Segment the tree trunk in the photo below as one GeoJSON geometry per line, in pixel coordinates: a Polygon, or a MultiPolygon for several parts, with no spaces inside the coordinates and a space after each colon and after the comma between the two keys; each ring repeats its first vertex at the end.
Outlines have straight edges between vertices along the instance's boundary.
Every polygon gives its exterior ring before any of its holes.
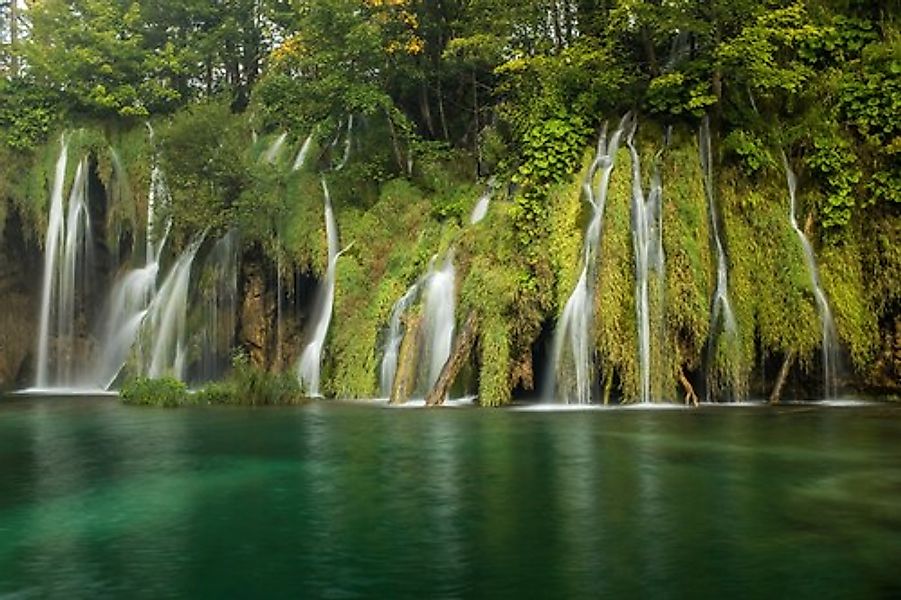
{"type": "Polygon", "coordinates": [[[659,67],[655,48],[647,27],[642,27],[641,32],[641,40],[643,45],[651,76],[655,77],[659,75],[659,67]]]}
{"type": "Polygon", "coordinates": [[[429,100],[428,90],[426,81],[422,81],[420,88],[420,107],[421,113],[430,137],[435,138],[435,130],[429,100]]]}
{"type": "Polygon", "coordinates": [[[791,368],[795,355],[794,351],[789,351],[785,356],[776,381],[773,389],[769,398],[769,404],[780,404],[782,392],[791,368]]]}
{"type": "Polygon", "coordinates": [[[17,77],[19,73],[18,46],[18,0],[11,0],[10,5],[10,23],[9,27],[10,31],[10,68],[12,77],[17,77]]]}
{"type": "Polygon", "coordinates": [[[603,396],[603,405],[609,405],[611,396],[613,381],[613,371],[612,367],[608,369],[605,379],[604,391],[603,396]]]}
{"type": "Polygon", "coordinates": [[[449,132],[446,117],[445,111],[442,78],[440,71],[439,70],[437,85],[439,117],[445,142],[450,142],[449,132]]]}
{"type": "MultiPolygon", "coordinates": [[[[721,69],[718,65],[713,72],[712,81],[713,92],[717,100],[715,113],[717,130],[722,131],[723,105],[722,97],[723,91],[723,74],[721,69]]],[[[715,24],[715,46],[717,49],[721,45],[722,37],[719,24],[715,24]]]]}
{"type": "Polygon", "coordinates": [[[405,326],[406,332],[400,346],[398,360],[398,367],[392,387],[389,404],[401,404],[406,402],[412,394],[415,384],[417,359],[420,352],[420,333],[422,317],[419,313],[411,313],[405,320],[405,326]]]}
{"type": "Polygon", "coordinates": [[[434,387],[430,390],[426,399],[426,406],[437,406],[443,404],[453,383],[471,352],[476,338],[478,319],[476,313],[472,312],[468,315],[466,322],[456,340],[450,356],[446,362],[434,387]]]}
{"type": "Polygon", "coordinates": [[[474,124],[474,142],[477,159],[477,170],[476,177],[481,178],[481,172],[482,158],[480,140],[480,134],[479,113],[480,113],[478,97],[477,80],[475,68],[473,68],[471,75],[472,76],[473,96],[474,124]]]}
{"type": "Polygon", "coordinates": [[[391,139],[396,161],[398,168],[401,172],[406,171],[396,131],[390,112],[386,108],[385,112],[388,122],[391,139]]]}

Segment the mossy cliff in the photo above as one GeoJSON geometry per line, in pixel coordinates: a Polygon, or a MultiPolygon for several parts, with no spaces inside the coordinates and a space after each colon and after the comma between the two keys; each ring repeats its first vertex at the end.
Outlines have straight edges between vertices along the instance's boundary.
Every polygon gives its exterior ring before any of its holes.
{"type": "MultiPolygon", "coordinates": [[[[189,110],[156,125],[152,138],[144,126],[117,130],[89,128],[68,134],[70,164],[89,156],[98,222],[99,289],[105,290],[143,242],[152,165],[161,166],[172,197],[161,210],[172,221],[172,254],[202,232],[212,240],[235,228],[241,233],[240,295],[233,334],[255,365],[275,371],[291,370],[303,346],[312,297],[328,265],[323,208],[323,184],[330,190],[344,252],[338,260],[334,311],[323,359],[323,392],[337,398],[375,397],[386,327],[394,302],[428,271],[431,259],[452,253],[456,270],[458,327],[472,314],[477,315],[477,341],[457,388],[476,394],[486,407],[509,403],[515,394],[536,395],[544,377],[552,328],[579,275],[582,240],[590,209],[582,194],[582,183],[593,155],[587,147],[559,179],[536,193],[532,188],[508,184],[500,167],[486,219],[470,225],[469,214],[488,183],[475,180],[475,163],[467,153],[427,147],[404,147],[411,157],[406,174],[397,175],[384,120],[363,121],[350,139],[347,164],[336,170],[345,148],[323,133],[316,135],[305,166],[294,170],[295,157],[308,132],[290,132],[281,152],[268,158],[278,133],[254,138],[249,121],[214,104],[189,110]]],[[[663,185],[664,277],[651,283],[653,398],[681,401],[686,382],[719,398],[766,394],[783,356],[798,357],[795,381],[816,386],[821,330],[802,248],[788,221],[789,199],[783,171],[772,165],[749,175],[727,157],[716,158],[714,184],[729,265],[729,291],[737,323],[736,339],[711,334],[710,317],[716,265],[696,131],[688,126],[675,127],[665,148],[662,127],[642,119],[636,140],[645,190],[656,161],[663,185]]],[[[896,217],[851,222],[840,237],[824,236],[817,225],[818,187],[811,174],[801,170],[800,217],[816,247],[825,290],[832,306],[845,361],[842,373],[846,383],[863,388],[898,389],[901,283],[901,227],[896,217]]],[[[29,354],[34,334],[47,197],[60,144],[57,136],[26,158],[9,161],[0,176],[4,233],[0,258],[0,290],[4,304],[0,378],[5,386],[28,383],[29,354]]],[[[630,152],[621,147],[611,177],[596,270],[593,339],[601,401],[636,401],[639,391],[634,254],[631,229],[632,175],[630,152]]],[[[94,332],[85,322],[82,333],[89,345],[94,332]]],[[[198,277],[192,298],[203,295],[198,277]]]]}

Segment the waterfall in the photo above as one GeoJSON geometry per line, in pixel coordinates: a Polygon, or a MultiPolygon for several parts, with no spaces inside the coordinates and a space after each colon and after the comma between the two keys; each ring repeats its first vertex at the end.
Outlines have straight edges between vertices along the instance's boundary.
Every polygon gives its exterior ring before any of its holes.
{"type": "Polygon", "coordinates": [[[276,138],[263,155],[263,161],[269,164],[273,164],[279,157],[287,138],[287,133],[285,131],[276,138]]]}
{"type": "Polygon", "coordinates": [[[591,400],[591,386],[593,378],[593,363],[591,349],[591,333],[595,275],[608,187],[623,131],[632,118],[628,113],[608,139],[606,124],[599,138],[595,157],[583,183],[583,193],[593,212],[585,233],[582,254],[582,269],[576,285],[566,303],[555,330],[554,334],[546,397],[551,401],[558,397],[569,403],[588,404],[591,400]]]}
{"type": "Polygon", "coordinates": [[[310,150],[311,148],[314,134],[312,131],[304,141],[296,157],[292,166],[292,170],[295,171],[302,169],[306,162],[310,150]]]}
{"type": "Polygon", "coordinates": [[[238,237],[237,230],[232,229],[216,242],[206,259],[204,269],[208,277],[203,293],[204,297],[204,322],[200,368],[200,381],[209,381],[219,376],[228,368],[235,333],[235,315],[237,310],[238,252],[238,237]]]}
{"type": "Polygon", "coordinates": [[[820,280],[819,271],[812,245],[799,225],[796,213],[796,201],[797,179],[784,153],[782,154],[790,197],[790,223],[801,243],[804,253],[805,261],[810,278],[821,323],[822,335],[822,352],[824,395],[827,399],[834,398],[836,393],[836,372],[837,336],[831,310],[820,280]]]}
{"type": "MultiPolygon", "coordinates": [[[[342,170],[346,165],[350,157],[352,142],[352,133],[354,122],[354,116],[351,114],[348,119],[345,136],[344,151],[342,158],[338,165],[335,166],[335,170],[338,171],[342,170]]],[[[334,141],[337,142],[338,138],[334,141]]]]}
{"type": "Polygon", "coordinates": [[[168,376],[184,379],[186,352],[186,328],[187,304],[191,270],[197,252],[205,236],[201,235],[191,242],[185,251],[179,256],[150,305],[144,323],[144,328],[141,334],[151,348],[149,363],[145,361],[142,372],[153,379],[168,376]]]}
{"type": "Polygon", "coordinates": [[[487,213],[493,193],[493,187],[490,183],[477,202],[470,216],[470,224],[476,224],[483,220],[487,214],[487,213]]]}
{"type": "Polygon", "coordinates": [[[312,396],[320,396],[320,374],[322,351],[332,316],[337,260],[341,254],[338,250],[338,234],[328,188],[324,178],[322,184],[324,195],[324,209],[328,248],[328,264],[325,279],[317,294],[315,305],[312,332],[310,340],[304,349],[298,363],[297,372],[301,384],[307,393],[312,396]]]}
{"type": "MultiPolygon", "coordinates": [[[[99,336],[100,345],[92,371],[94,384],[108,390],[114,383],[126,362],[142,328],[150,306],[155,296],[160,267],[161,254],[167,240],[171,224],[167,219],[158,240],[156,213],[159,207],[165,207],[169,201],[169,191],[159,165],[155,163],[151,169],[151,179],[148,194],[144,265],[128,272],[112,287],[104,315],[104,326],[99,336]]],[[[154,130],[148,126],[152,140],[154,130]]]]}
{"type": "MultiPolygon", "coordinates": [[[[637,127],[633,127],[628,134],[626,141],[632,160],[632,231],[636,286],[635,297],[639,346],[640,402],[646,403],[651,401],[651,340],[649,288],[650,272],[654,271],[662,287],[664,260],[662,241],[662,188],[658,164],[654,165],[650,189],[646,200],[642,187],[640,157],[632,141],[637,127]]],[[[658,348],[662,340],[657,339],[658,348]]]]}
{"type": "Polygon", "coordinates": [[[92,259],[93,238],[89,212],[87,207],[88,169],[87,159],[81,160],[77,166],[74,181],[66,204],[64,193],[65,178],[68,160],[68,144],[62,137],[60,154],[56,166],[50,199],[50,208],[45,247],[36,372],[36,386],[40,388],[75,385],[74,363],[76,328],[76,307],[80,280],[84,285],[92,259]],[[56,369],[51,377],[51,366],[56,369]]]}
{"type": "Polygon", "coordinates": [[[453,253],[449,251],[441,268],[436,270],[434,260],[425,282],[424,299],[424,349],[428,362],[427,381],[427,391],[431,389],[437,381],[444,366],[450,356],[455,326],[455,270],[453,262],[453,253]]]}
{"type": "Polygon", "coordinates": [[[143,322],[156,280],[159,266],[157,263],[150,263],[144,267],[130,271],[113,287],[108,304],[106,315],[104,332],[100,340],[101,344],[94,370],[93,380],[101,387],[107,389],[113,385],[126,361],[143,322]]]}
{"type": "MultiPolygon", "coordinates": [[[[712,349],[718,325],[722,324],[727,335],[733,338],[737,333],[737,325],[729,298],[728,283],[728,269],[725,251],[720,232],[720,225],[715,203],[709,117],[705,116],[702,122],[699,135],[700,162],[702,167],[708,204],[709,216],[716,253],[717,263],[717,271],[715,291],[713,299],[710,326],[710,348],[712,349]]],[[[711,391],[708,385],[708,397],[711,391]]]]}
{"type": "Polygon", "coordinates": [[[380,371],[380,389],[383,397],[390,397],[396,373],[400,346],[404,335],[403,316],[416,299],[420,288],[419,282],[412,285],[394,305],[389,319],[387,336],[384,345],[380,371]]]}

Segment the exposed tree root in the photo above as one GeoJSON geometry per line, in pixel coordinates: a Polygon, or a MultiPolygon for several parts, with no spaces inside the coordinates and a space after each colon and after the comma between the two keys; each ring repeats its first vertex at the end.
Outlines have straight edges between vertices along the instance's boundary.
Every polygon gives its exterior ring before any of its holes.
{"type": "Polygon", "coordinates": [[[697,407],[699,404],[699,399],[691,383],[685,375],[681,368],[679,369],[678,376],[679,381],[685,390],[684,403],[697,407]]]}

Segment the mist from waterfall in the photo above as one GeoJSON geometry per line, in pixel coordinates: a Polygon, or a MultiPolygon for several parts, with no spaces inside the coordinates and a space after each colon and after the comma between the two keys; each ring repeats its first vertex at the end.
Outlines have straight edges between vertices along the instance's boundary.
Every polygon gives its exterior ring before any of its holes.
{"type": "Polygon", "coordinates": [[[790,198],[790,223],[800,242],[804,251],[805,263],[808,271],[821,324],[822,342],[822,359],[824,394],[826,399],[833,399],[836,395],[836,367],[838,351],[837,342],[837,337],[831,309],[820,279],[819,271],[812,245],[799,224],[797,218],[797,179],[784,152],[782,155],[790,198]]]}
{"type": "Polygon", "coordinates": [[[599,137],[595,157],[590,166],[582,187],[584,197],[592,208],[592,214],[586,230],[581,254],[582,268],[576,284],[564,307],[554,333],[549,374],[545,395],[548,402],[560,401],[575,404],[587,404],[591,402],[591,389],[594,378],[594,369],[591,344],[593,302],[599,246],[601,238],[608,186],[623,132],[633,117],[628,113],[609,137],[606,123],[599,137]]]}
{"type": "Polygon", "coordinates": [[[325,278],[317,292],[309,341],[304,349],[298,362],[297,375],[304,390],[311,396],[316,397],[321,396],[320,388],[322,352],[332,315],[334,298],[337,261],[341,254],[338,250],[338,233],[327,184],[323,178],[322,185],[324,196],[324,210],[328,249],[328,263],[325,278]]]}

